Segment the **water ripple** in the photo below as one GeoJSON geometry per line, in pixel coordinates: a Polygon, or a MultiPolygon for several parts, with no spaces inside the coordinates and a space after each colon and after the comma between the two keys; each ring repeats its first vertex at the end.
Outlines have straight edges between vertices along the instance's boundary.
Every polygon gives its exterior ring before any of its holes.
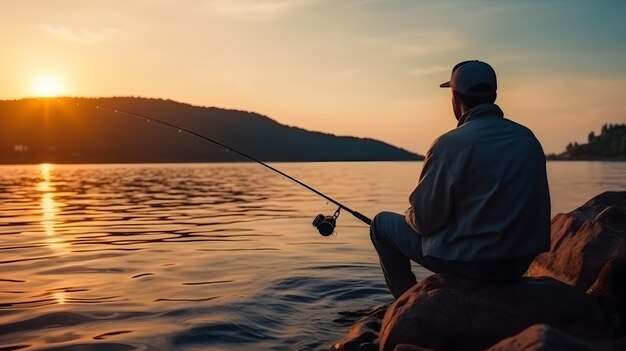
{"type": "MultiPolygon", "coordinates": [[[[356,315],[350,311],[391,302],[365,225],[344,213],[338,220],[337,235],[321,238],[310,224],[316,213],[332,214],[337,207],[253,164],[154,165],[32,165],[0,166],[0,346],[0,350],[196,350],[200,349],[325,350],[331,341],[340,338],[346,321],[356,315]]],[[[407,194],[414,188],[422,163],[326,163],[322,164],[280,164],[278,168],[370,216],[381,210],[404,211],[407,194]]],[[[549,169],[554,211],[569,211],[603,190],[626,190],[625,163],[553,163],[549,169]]],[[[417,276],[429,274],[416,268],[417,276]]]]}
{"type": "Polygon", "coordinates": [[[172,341],[175,346],[196,345],[227,344],[234,344],[251,343],[274,338],[268,334],[268,328],[257,325],[254,326],[231,322],[217,322],[201,326],[195,327],[188,331],[180,335],[175,336],[172,341]]]}

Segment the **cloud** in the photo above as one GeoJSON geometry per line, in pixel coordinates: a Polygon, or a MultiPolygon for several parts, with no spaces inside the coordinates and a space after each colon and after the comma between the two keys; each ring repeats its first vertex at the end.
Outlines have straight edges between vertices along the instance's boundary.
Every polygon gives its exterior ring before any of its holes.
{"type": "Polygon", "coordinates": [[[421,76],[434,74],[451,70],[451,68],[447,66],[439,65],[431,65],[433,66],[425,67],[421,67],[412,69],[409,71],[409,75],[414,76],[421,76]]]}
{"type": "Polygon", "coordinates": [[[47,33],[59,39],[74,43],[85,44],[102,42],[111,40],[119,31],[119,29],[108,27],[103,27],[95,29],[76,29],[65,26],[55,26],[44,24],[37,26],[47,33]]]}
{"type": "Polygon", "coordinates": [[[408,57],[426,56],[444,52],[457,50],[463,48],[465,45],[463,40],[456,32],[440,30],[421,30],[419,31],[404,33],[399,33],[392,36],[371,38],[367,39],[368,44],[396,55],[408,57]]]}
{"type": "Polygon", "coordinates": [[[421,56],[459,49],[464,46],[461,40],[455,32],[443,31],[424,31],[426,32],[415,33],[406,39],[406,43],[397,46],[397,50],[400,52],[410,56],[421,56]]]}
{"type": "Polygon", "coordinates": [[[250,16],[257,17],[273,17],[282,15],[292,10],[312,3],[312,0],[210,0],[207,5],[210,11],[223,16],[232,17],[246,17],[250,16]]]}
{"type": "Polygon", "coordinates": [[[513,53],[509,53],[511,54],[506,54],[496,55],[488,58],[487,62],[492,63],[506,63],[517,62],[531,59],[533,57],[527,53],[521,54],[513,53]]]}

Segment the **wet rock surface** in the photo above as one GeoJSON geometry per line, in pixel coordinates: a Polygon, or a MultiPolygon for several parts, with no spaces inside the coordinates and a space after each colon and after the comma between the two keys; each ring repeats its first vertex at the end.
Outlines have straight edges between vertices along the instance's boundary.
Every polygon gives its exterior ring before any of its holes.
{"type": "Polygon", "coordinates": [[[538,324],[530,327],[515,336],[505,339],[485,351],[508,351],[512,350],[523,351],[591,351],[601,349],[610,349],[611,345],[594,345],[584,342],[577,338],[563,333],[553,327],[543,324],[538,324]]]}
{"type": "Polygon", "coordinates": [[[626,319],[626,192],[606,192],[595,197],[579,208],[567,214],[559,214],[552,220],[552,240],[550,252],[539,255],[530,266],[527,275],[532,277],[545,276],[552,277],[568,284],[596,298],[612,316],[612,328],[616,334],[623,335],[626,331],[625,323],[626,319]]]}
{"type": "Polygon", "coordinates": [[[581,339],[593,341],[605,339],[609,336],[605,313],[587,295],[551,278],[527,278],[516,283],[492,284],[454,278],[438,274],[427,277],[398,299],[390,306],[383,320],[379,340],[380,350],[393,350],[398,344],[411,344],[438,350],[482,350],[490,347],[506,338],[517,334],[535,324],[548,324],[566,333],[576,335],[581,339]]]}
{"type": "Polygon", "coordinates": [[[344,313],[343,316],[335,321],[341,323],[348,319],[358,319],[348,331],[346,337],[331,346],[331,350],[345,350],[374,351],[378,350],[378,337],[381,326],[382,320],[388,308],[387,305],[373,307],[369,309],[357,311],[350,313],[344,313]]]}
{"type": "Polygon", "coordinates": [[[525,350],[616,350],[626,346],[626,225],[626,192],[606,192],[595,197],[579,208],[569,213],[556,215],[552,222],[552,250],[537,257],[523,280],[515,283],[497,284],[472,281],[436,274],[423,279],[388,308],[381,323],[379,333],[375,331],[382,311],[363,316],[350,330],[346,338],[330,347],[335,350],[525,350]]]}

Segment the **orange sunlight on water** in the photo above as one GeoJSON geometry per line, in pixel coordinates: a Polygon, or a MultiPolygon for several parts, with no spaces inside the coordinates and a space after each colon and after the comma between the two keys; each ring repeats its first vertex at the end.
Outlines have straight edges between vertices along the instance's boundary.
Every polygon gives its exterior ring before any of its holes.
{"type": "Polygon", "coordinates": [[[41,212],[41,225],[45,234],[45,241],[47,245],[55,254],[62,255],[66,254],[69,252],[66,244],[60,234],[56,232],[57,223],[56,218],[57,214],[60,210],[59,205],[54,198],[54,193],[55,189],[52,183],[52,176],[54,168],[54,165],[45,163],[39,165],[39,170],[41,175],[42,181],[38,183],[36,188],[41,194],[40,208],[41,212]]]}

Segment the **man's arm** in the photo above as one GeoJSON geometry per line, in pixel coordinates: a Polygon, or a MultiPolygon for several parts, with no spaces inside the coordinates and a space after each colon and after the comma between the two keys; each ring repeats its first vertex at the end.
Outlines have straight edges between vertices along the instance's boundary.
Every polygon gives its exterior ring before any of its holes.
{"type": "Polygon", "coordinates": [[[406,211],[405,216],[407,223],[416,231],[423,235],[430,235],[434,234],[448,223],[451,216],[454,204],[453,199],[454,186],[448,170],[442,161],[437,159],[436,155],[429,153],[425,161],[418,185],[409,198],[411,207],[406,211]]]}

